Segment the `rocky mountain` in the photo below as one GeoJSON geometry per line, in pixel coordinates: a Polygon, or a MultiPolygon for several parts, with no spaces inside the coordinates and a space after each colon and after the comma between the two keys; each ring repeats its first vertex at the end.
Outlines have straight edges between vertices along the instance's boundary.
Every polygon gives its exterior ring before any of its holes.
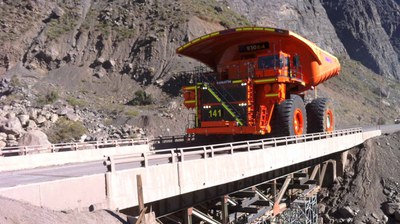
{"type": "Polygon", "coordinates": [[[329,17],[332,22],[339,37],[351,58],[360,62],[367,67],[371,69],[376,73],[385,76],[400,79],[400,4],[398,0],[380,0],[368,1],[370,0],[357,1],[353,0],[349,1],[340,1],[322,0],[324,6],[329,17]]]}
{"type": "Polygon", "coordinates": [[[230,1],[219,1],[223,4],[225,4],[238,13],[246,16],[250,20],[253,25],[273,27],[280,27],[291,30],[302,35],[328,51],[334,53],[341,55],[347,55],[346,50],[336,33],[333,25],[320,1],[299,1],[295,0],[275,1],[249,0],[234,0],[230,1]]]}

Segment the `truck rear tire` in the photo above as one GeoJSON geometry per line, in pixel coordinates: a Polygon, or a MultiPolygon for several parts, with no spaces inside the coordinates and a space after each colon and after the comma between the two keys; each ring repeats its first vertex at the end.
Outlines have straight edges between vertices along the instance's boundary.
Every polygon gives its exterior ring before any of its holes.
{"type": "Polygon", "coordinates": [[[335,130],[334,113],[331,100],[328,98],[319,98],[314,100],[306,106],[308,125],[307,133],[327,132],[331,132],[335,130]]]}
{"type": "Polygon", "coordinates": [[[273,114],[271,124],[272,132],[271,132],[273,136],[283,136],[302,135],[306,133],[307,127],[307,120],[306,111],[303,99],[297,95],[292,95],[290,99],[286,99],[285,101],[280,104],[276,104],[273,114]]]}

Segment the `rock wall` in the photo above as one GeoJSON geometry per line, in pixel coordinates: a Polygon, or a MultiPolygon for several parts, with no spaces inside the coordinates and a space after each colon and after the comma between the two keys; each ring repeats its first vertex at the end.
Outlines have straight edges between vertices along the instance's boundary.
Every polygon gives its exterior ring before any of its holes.
{"type": "Polygon", "coordinates": [[[253,0],[233,0],[229,1],[222,1],[234,10],[241,14],[246,16],[254,25],[274,27],[291,30],[307,38],[331,53],[342,55],[346,54],[345,48],[336,34],[335,30],[323,6],[319,0],[315,1],[301,1],[295,0],[275,1],[253,0]]]}
{"type": "Polygon", "coordinates": [[[324,6],[333,25],[340,39],[344,45],[351,58],[359,61],[367,67],[371,69],[376,73],[387,77],[391,77],[400,80],[400,5],[399,1],[391,0],[342,0],[338,1],[322,0],[324,6]]]}

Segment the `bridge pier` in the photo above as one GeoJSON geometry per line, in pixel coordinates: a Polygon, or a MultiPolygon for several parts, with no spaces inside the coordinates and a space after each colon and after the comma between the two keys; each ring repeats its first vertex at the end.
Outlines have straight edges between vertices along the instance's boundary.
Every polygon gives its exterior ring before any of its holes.
{"type": "Polygon", "coordinates": [[[229,196],[228,195],[224,195],[221,199],[221,216],[222,216],[221,218],[222,224],[227,224],[229,223],[229,219],[228,204],[228,200],[229,196]]]}
{"type": "Polygon", "coordinates": [[[347,164],[347,158],[349,150],[345,151],[341,153],[337,156],[336,161],[337,163],[336,172],[338,176],[342,176],[344,175],[344,171],[347,164]]]}

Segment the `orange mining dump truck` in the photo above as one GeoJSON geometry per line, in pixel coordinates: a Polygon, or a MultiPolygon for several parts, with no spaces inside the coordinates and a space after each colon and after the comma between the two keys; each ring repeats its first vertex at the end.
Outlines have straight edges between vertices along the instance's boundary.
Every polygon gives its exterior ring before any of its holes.
{"type": "Polygon", "coordinates": [[[338,59],[299,35],[290,31],[272,28],[260,27],[243,27],[215,32],[193,40],[178,48],[177,53],[197,60],[208,66],[211,70],[197,72],[195,85],[183,87],[184,99],[184,105],[188,108],[194,109],[195,113],[191,122],[192,124],[187,130],[187,134],[204,135],[234,135],[243,134],[262,135],[270,133],[274,136],[299,135],[309,133],[325,131],[329,132],[334,130],[334,115],[331,102],[326,98],[315,99],[306,106],[304,102],[304,96],[305,92],[330,78],[339,74],[340,66],[338,59]]]}

